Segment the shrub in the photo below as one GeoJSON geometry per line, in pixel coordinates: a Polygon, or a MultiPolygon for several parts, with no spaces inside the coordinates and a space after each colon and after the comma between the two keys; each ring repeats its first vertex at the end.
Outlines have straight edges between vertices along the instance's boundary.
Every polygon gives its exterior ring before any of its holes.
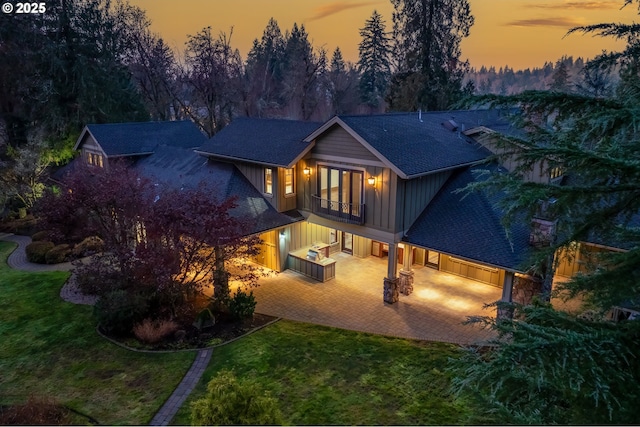
{"type": "Polygon", "coordinates": [[[94,312],[101,327],[105,332],[120,335],[124,335],[131,332],[134,325],[146,317],[148,309],[146,300],[143,296],[122,290],[116,290],[107,293],[99,298],[94,307],[94,312]]]}
{"type": "Polygon", "coordinates": [[[86,238],[79,243],[74,247],[72,252],[73,256],[77,258],[92,255],[103,250],[104,244],[103,240],[96,236],[92,236],[86,238]]]}
{"type": "Polygon", "coordinates": [[[71,423],[70,414],[69,410],[58,404],[52,398],[38,398],[31,396],[26,403],[2,408],[0,408],[0,425],[67,425],[71,423]]]}
{"type": "Polygon", "coordinates": [[[229,302],[229,310],[233,317],[240,320],[249,318],[253,317],[253,316],[257,302],[256,301],[252,291],[248,294],[244,292],[240,289],[237,289],[235,293],[229,302]]]}
{"type": "Polygon", "coordinates": [[[208,383],[206,396],[192,403],[191,408],[191,425],[275,425],[282,424],[281,413],[278,407],[277,401],[266,393],[260,390],[258,385],[255,381],[249,380],[238,381],[234,374],[228,371],[221,371],[208,383]]]}
{"type": "Polygon", "coordinates": [[[47,252],[45,256],[45,260],[47,264],[56,264],[61,263],[66,261],[71,253],[70,245],[66,244],[62,244],[54,247],[47,252]]]}
{"type": "Polygon", "coordinates": [[[215,325],[215,318],[210,309],[209,308],[205,308],[198,314],[194,322],[193,321],[193,326],[197,328],[200,332],[203,328],[207,328],[215,325]]]}
{"type": "Polygon", "coordinates": [[[154,344],[160,341],[167,336],[174,333],[178,330],[178,324],[171,320],[158,320],[154,322],[150,319],[145,319],[144,321],[134,326],[133,331],[136,338],[142,342],[150,344],[154,344]]]}
{"type": "Polygon", "coordinates": [[[48,240],[50,239],[49,232],[47,231],[38,231],[31,236],[33,242],[34,241],[41,241],[48,240]]]}
{"type": "Polygon", "coordinates": [[[36,220],[32,215],[28,215],[24,218],[11,220],[9,221],[0,223],[0,231],[12,233],[19,235],[24,235],[29,236],[33,234],[34,230],[38,224],[38,220],[36,220]]]}
{"type": "Polygon", "coordinates": [[[37,241],[29,244],[26,248],[26,254],[28,261],[35,263],[40,263],[42,264],[46,263],[46,256],[49,251],[55,247],[54,243],[47,241],[37,241]]]}

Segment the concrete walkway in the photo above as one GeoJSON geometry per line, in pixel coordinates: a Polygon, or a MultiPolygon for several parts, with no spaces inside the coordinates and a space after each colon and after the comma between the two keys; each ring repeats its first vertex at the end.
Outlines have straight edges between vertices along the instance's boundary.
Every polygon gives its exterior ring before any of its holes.
{"type": "Polygon", "coordinates": [[[199,381],[211,358],[213,352],[212,348],[199,351],[193,364],[181,382],[173,393],[150,422],[151,426],[165,426],[169,424],[176,414],[184,402],[193,390],[199,381]]]}
{"type": "Polygon", "coordinates": [[[18,246],[9,256],[6,263],[12,268],[18,270],[32,272],[57,271],[69,271],[73,268],[72,264],[68,262],[57,264],[49,265],[32,263],[27,260],[26,251],[26,246],[30,244],[32,241],[31,237],[4,233],[0,233],[0,240],[16,243],[18,246]]]}

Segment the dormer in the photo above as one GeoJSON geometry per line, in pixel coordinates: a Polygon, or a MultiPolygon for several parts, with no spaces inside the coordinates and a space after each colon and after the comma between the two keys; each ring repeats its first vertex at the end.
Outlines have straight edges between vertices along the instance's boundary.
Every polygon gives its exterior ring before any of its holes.
{"type": "Polygon", "coordinates": [[[182,148],[195,148],[207,141],[204,136],[191,121],[176,121],[174,122],[151,122],[100,124],[89,124],[84,128],[75,145],[74,149],[80,151],[83,161],[90,166],[100,168],[107,168],[110,160],[117,158],[138,158],[150,155],[160,146],[170,146],[182,148]]]}

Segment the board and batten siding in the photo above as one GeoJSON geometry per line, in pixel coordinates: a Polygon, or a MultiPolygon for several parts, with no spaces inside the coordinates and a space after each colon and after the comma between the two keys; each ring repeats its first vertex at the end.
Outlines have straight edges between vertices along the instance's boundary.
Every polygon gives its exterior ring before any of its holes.
{"type": "Polygon", "coordinates": [[[378,158],[353,137],[344,129],[338,125],[334,125],[320,137],[316,141],[316,145],[313,150],[315,154],[339,157],[343,159],[353,159],[364,160],[372,162],[379,162],[378,158]]]}
{"type": "MultiPolygon", "coordinates": [[[[304,221],[300,221],[290,226],[291,231],[290,236],[289,250],[292,251],[320,242],[328,244],[330,243],[330,233],[331,229],[326,227],[304,221]]],[[[339,242],[338,242],[330,247],[330,251],[331,253],[335,252],[335,247],[339,247],[339,242]]]]}
{"type": "Polygon", "coordinates": [[[294,168],[294,190],[293,194],[287,195],[286,192],[285,168],[277,168],[277,190],[274,185],[274,200],[276,200],[276,209],[281,212],[296,209],[297,205],[296,195],[298,184],[297,168],[294,168]]]}
{"type": "Polygon", "coordinates": [[[371,255],[372,245],[372,240],[368,238],[356,235],[353,235],[353,255],[357,257],[363,258],[367,257],[371,255]]]}
{"type": "Polygon", "coordinates": [[[363,226],[387,232],[395,232],[396,214],[396,202],[397,176],[391,169],[380,166],[365,166],[352,163],[332,161],[328,161],[311,157],[299,162],[297,176],[302,177],[297,188],[297,208],[312,212],[312,196],[318,194],[318,165],[325,165],[358,171],[363,171],[364,187],[365,221],[363,226]],[[308,165],[312,172],[311,176],[307,178],[301,175],[301,170],[308,165]],[[373,177],[377,180],[374,188],[366,182],[368,177],[373,177]]]}
{"type": "Polygon", "coordinates": [[[428,175],[408,180],[398,178],[397,189],[397,202],[396,207],[397,211],[396,218],[396,232],[407,230],[420,215],[435,196],[451,175],[452,171],[445,171],[428,175]]]}

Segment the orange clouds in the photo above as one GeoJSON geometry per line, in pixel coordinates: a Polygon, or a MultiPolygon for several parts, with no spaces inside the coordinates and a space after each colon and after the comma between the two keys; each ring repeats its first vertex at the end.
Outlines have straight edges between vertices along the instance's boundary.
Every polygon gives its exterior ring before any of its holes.
{"type": "Polygon", "coordinates": [[[375,1],[350,3],[336,1],[328,4],[319,6],[314,9],[314,15],[309,18],[308,21],[318,20],[341,12],[345,10],[367,6],[373,5],[379,3],[375,1]]]}
{"type": "Polygon", "coordinates": [[[623,3],[619,0],[601,0],[599,1],[567,1],[560,3],[530,3],[524,6],[528,8],[547,9],[553,10],[562,9],[583,9],[588,10],[615,9],[619,9],[623,3]]]}
{"type": "Polygon", "coordinates": [[[545,18],[536,18],[516,20],[511,21],[505,24],[506,26],[529,27],[554,27],[569,28],[584,25],[584,20],[570,17],[549,17],[545,18]]]}

